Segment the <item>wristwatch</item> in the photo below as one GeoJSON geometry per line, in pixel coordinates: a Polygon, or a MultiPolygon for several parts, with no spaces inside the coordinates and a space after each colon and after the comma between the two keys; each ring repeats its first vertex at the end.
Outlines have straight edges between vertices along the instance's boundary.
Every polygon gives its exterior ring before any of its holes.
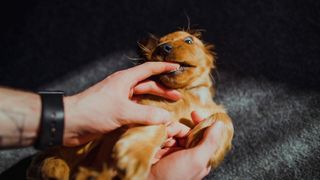
{"type": "Polygon", "coordinates": [[[39,94],[41,98],[41,117],[39,129],[37,138],[34,145],[35,148],[41,150],[45,150],[45,149],[63,144],[64,124],[64,108],[63,101],[64,91],[40,91],[39,94]]]}

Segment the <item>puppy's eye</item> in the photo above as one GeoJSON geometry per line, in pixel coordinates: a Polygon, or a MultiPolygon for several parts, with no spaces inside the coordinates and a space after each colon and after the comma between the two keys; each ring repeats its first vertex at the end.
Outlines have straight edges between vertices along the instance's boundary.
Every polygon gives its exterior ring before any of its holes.
{"type": "Polygon", "coordinates": [[[186,37],[184,40],[186,43],[191,44],[193,43],[193,39],[190,37],[186,37]]]}

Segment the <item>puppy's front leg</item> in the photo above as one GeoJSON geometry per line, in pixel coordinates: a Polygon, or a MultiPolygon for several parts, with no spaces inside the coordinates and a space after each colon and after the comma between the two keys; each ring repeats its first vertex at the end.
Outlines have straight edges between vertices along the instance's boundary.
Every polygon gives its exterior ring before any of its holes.
{"type": "Polygon", "coordinates": [[[121,137],[119,141],[115,145],[113,151],[113,157],[116,163],[116,167],[121,178],[125,180],[143,180],[147,178],[150,171],[152,160],[156,153],[167,138],[166,130],[164,125],[154,125],[152,126],[143,126],[131,128],[126,131],[121,137]]]}
{"type": "Polygon", "coordinates": [[[214,124],[215,122],[220,121],[224,123],[226,129],[223,133],[220,140],[217,142],[217,149],[213,154],[211,158],[208,163],[208,165],[212,167],[213,169],[217,167],[223,160],[225,156],[231,148],[231,142],[233,137],[234,131],[232,122],[229,116],[225,113],[215,113],[208,118],[199,123],[199,124],[192,129],[188,137],[187,146],[188,147],[193,147],[197,145],[199,143],[203,136],[204,131],[210,126],[214,124]]]}

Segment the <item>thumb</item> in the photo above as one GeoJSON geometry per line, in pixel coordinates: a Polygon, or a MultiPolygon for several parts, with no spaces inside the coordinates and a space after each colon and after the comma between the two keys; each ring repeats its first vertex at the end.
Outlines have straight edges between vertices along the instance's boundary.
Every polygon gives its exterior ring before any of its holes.
{"type": "Polygon", "coordinates": [[[134,124],[132,123],[139,124],[151,125],[156,124],[163,124],[168,123],[171,119],[171,113],[161,108],[150,106],[145,105],[137,104],[133,102],[130,102],[128,109],[131,110],[125,113],[125,117],[122,117],[123,121],[123,124],[134,124]]]}
{"type": "Polygon", "coordinates": [[[211,157],[216,151],[219,147],[219,142],[222,138],[225,130],[225,126],[223,122],[218,121],[215,123],[207,129],[204,133],[203,138],[200,142],[194,149],[195,150],[197,155],[198,155],[199,160],[203,160],[203,163],[207,163],[208,161],[211,157]]]}
{"type": "Polygon", "coordinates": [[[210,147],[216,150],[219,143],[219,142],[222,138],[225,130],[225,125],[224,123],[220,121],[216,121],[215,123],[206,130],[203,136],[203,138],[201,142],[200,143],[201,145],[210,147]]]}

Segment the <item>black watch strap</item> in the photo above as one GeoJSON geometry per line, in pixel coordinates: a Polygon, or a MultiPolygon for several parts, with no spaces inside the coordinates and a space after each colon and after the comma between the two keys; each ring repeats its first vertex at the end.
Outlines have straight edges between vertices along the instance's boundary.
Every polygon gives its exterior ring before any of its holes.
{"type": "Polygon", "coordinates": [[[40,91],[39,94],[41,98],[42,105],[40,125],[38,133],[37,139],[34,146],[36,149],[43,150],[54,146],[61,145],[63,144],[64,124],[64,114],[63,97],[64,93],[61,91],[40,91]]]}

